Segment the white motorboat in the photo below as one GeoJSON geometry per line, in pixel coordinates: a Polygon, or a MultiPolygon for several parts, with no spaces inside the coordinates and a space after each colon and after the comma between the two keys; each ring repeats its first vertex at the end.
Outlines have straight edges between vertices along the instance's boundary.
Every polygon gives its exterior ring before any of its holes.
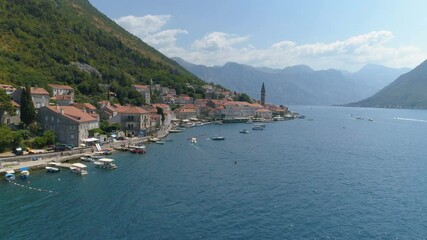
{"type": "Polygon", "coordinates": [[[47,166],[45,168],[47,172],[51,173],[55,173],[60,171],[60,168],[53,167],[47,166]]]}
{"type": "Polygon", "coordinates": [[[88,173],[86,169],[87,167],[86,165],[79,163],[75,163],[70,166],[70,168],[71,172],[76,173],[82,175],[87,175],[88,173]]]}
{"type": "Polygon", "coordinates": [[[30,174],[28,170],[30,169],[26,168],[21,168],[20,171],[21,171],[20,174],[20,178],[25,180],[26,179],[27,179],[30,174]]]}
{"type": "Polygon", "coordinates": [[[192,144],[196,144],[197,142],[197,138],[196,137],[192,137],[191,140],[190,140],[192,144]]]}
{"type": "Polygon", "coordinates": [[[116,169],[117,167],[115,163],[114,164],[114,159],[106,158],[102,158],[94,162],[95,166],[99,168],[110,169],[116,169]]]}

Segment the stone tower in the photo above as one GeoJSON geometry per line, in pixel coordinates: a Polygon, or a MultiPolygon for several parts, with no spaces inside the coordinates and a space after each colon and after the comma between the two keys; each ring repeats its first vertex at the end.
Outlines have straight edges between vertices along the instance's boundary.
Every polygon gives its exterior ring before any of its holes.
{"type": "Polygon", "coordinates": [[[264,107],[265,103],[265,87],[263,82],[261,90],[261,105],[263,105],[264,107]]]}

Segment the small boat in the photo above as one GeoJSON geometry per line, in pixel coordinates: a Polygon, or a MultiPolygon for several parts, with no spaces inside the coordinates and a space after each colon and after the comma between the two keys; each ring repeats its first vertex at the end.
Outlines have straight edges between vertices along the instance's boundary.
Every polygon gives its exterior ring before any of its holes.
{"type": "Polygon", "coordinates": [[[277,116],[273,117],[273,120],[276,121],[283,121],[286,119],[284,117],[280,116],[277,116]]]}
{"type": "Polygon", "coordinates": [[[81,161],[90,162],[94,161],[95,160],[91,157],[93,156],[88,155],[86,156],[81,156],[80,159],[81,161]]]}
{"type": "Polygon", "coordinates": [[[192,137],[191,139],[191,143],[194,144],[198,143],[197,142],[197,138],[196,137],[192,137]]]}
{"type": "Polygon", "coordinates": [[[255,124],[252,128],[252,130],[262,130],[265,128],[261,125],[256,124],[256,126],[255,124]]]}
{"type": "Polygon", "coordinates": [[[242,129],[244,130],[240,130],[240,133],[246,134],[250,132],[246,129],[242,129]]]}
{"type": "Polygon", "coordinates": [[[216,136],[211,138],[213,139],[211,140],[217,140],[215,141],[221,140],[225,140],[225,137],[221,136],[216,136]]]}
{"type": "Polygon", "coordinates": [[[154,143],[161,140],[158,138],[150,138],[149,140],[150,142],[154,142],[154,143]]]}
{"type": "Polygon", "coordinates": [[[164,143],[165,142],[159,140],[154,143],[158,144],[163,145],[164,143]]]}
{"type": "Polygon", "coordinates": [[[117,167],[118,166],[114,163],[114,159],[106,158],[102,158],[97,161],[94,162],[95,166],[96,167],[106,169],[116,169],[117,167]]]}
{"type": "Polygon", "coordinates": [[[301,115],[297,118],[301,119],[305,119],[305,115],[301,115]]]}
{"type": "Polygon", "coordinates": [[[167,139],[164,141],[168,142],[172,142],[174,140],[172,139],[167,139]]]}
{"type": "Polygon", "coordinates": [[[51,173],[55,173],[60,171],[60,168],[53,167],[47,166],[45,168],[47,172],[51,173]]]}
{"type": "Polygon", "coordinates": [[[373,119],[369,118],[368,121],[373,121],[373,119]]]}
{"type": "Polygon", "coordinates": [[[254,123],[253,122],[252,120],[249,120],[245,123],[250,124],[254,123]]]}
{"type": "Polygon", "coordinates": [[[168,131],[171,133],[179,133],[184,131],[181,129],[172,129],[168,131]]]}
{"type": "Polygon", "coordinates": [[[25,180],[26,179],[27,179],[30,174],[28,170],[30,169],[27,168],[20,168],[20,178],[25,180]]]}
{"type": "Polygon", "coordinates": [[[5,176],[5,180],[8,181],[14,181],[16,179],[15,175],[15,171],[13,170],[7,170],[5,176]]]}
{"type": "Polygon", "coordinates": [[[131,154],[132,153],[136,153],[141,154],[146,153],[146,150],[142,148],[134,148],[130,149],[131,154]]]}
{"type": "Polygon", "coordinates": [[[221,136],[221,132],[220,129],[222,128],[219,127],[218,131],[218,135],[213,137],[212,136],[212,140],[218,141],[219,140],[225,140],[225,137],[221,136]]]}
{"type": "Polygon", "coordinates": [[[71,172],[76,173],[82,175],[87,175],[88,173],[86,169],[87,167],[86,165],[79,163],[75,163],[70,166],[70,168],[71,172]]]}

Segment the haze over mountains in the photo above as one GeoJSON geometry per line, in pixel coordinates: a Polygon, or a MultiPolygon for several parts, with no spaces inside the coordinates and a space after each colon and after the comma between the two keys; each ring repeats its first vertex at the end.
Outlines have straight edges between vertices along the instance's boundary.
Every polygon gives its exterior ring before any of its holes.
{"type": "Polygon", "coordinates": [[[427,60],[426,60],[411,71],[402,75],[386,87],[371,97],[358,102],[349,104],[348,106],[367,107],[376,107],[399,108],[414,108],[427,109],[427,96],[426,92],[427,88],[427,60]]]}
{"type": "Polygon", "coordinates": [[[255,99],[259,99],[261,83],[265,83],[267,94],[267,101],[272,103],[290,105],[325,105],[344,104],[361,100],[371,96],[393,81],[402,74],[410,71],[407,68],[397,69],[390,68],[378,65],[367,65],[358,71],[354,73],[345,72],[333,69],[316,71],[305,65],[300,65],[288,67],[281,69],[257,68],[236,63],[227,63],[223,66],[219,66],[209,67],[201,65],[196,65],[179,58],[172,58],[179,64],[206,82],[211,82],[239,92],[245,92],[255,99]]]}

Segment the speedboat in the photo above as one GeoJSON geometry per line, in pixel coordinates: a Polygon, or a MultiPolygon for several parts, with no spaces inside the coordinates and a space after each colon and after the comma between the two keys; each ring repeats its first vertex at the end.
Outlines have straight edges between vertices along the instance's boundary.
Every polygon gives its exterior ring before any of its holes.
{"type": "Polygon", "coordinates": [[[158,144],[163,145],[164,143],[165,142],[159,140],[154,143],[158,144]]]}
{"type": "Polygon", "coordinates": [[[95,166],[99,168],[108,169],[116,169],[117,167],[115,163],[114,164],[114,159],[106,158],[102,158],[97,161],[94,162],[95,166]]]}
{"type": "Polygon", "coordinates": [[[192,137],[191,139],[191,143],[194,144],[198,143],[197,142],[197,138],[196,137],[192,137]]]}
{"type": "Polygon", "coordinates": [[[13,170],[7,170],[5,176],[5,180],[10,181],[14,181],[16,177],[15,176],[15,171],[13,170]]]}

